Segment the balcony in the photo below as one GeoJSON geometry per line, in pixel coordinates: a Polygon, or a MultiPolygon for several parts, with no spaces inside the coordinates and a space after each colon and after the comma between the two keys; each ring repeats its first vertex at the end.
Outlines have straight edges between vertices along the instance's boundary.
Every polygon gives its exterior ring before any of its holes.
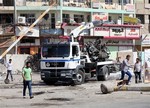
{"type": "Polygon", "coordinates": [[[77,7],[86,8],[90,8],[91,7],[91,3],[86,1],[85,2],[81,1],[83,2],[78,2],[78,0],[72,1],[74,0],[69,0],[71,1],[63,1],[63,6],[66,7],[77,7]]]}
{"type": "MultiPolygon", "coordinates": [[[[29,1],[30,0],[26,1],[25,0],[19,1],[20,0],[16,1],[16,5],[19,6],[50,6],[51,2],[48,0],[37,0],[33,1],[35,0],[31,1],[33,0],[29,1]]],[[[57,5],[60,5],[60,1],[58,0],[56,1],[57,5]]]]}
{"type": "Polygon", "coordinates": [[[13,11],[14,10],[14,6],[0,6],[0,11],[8,11],[9,10],[13,11]]]}
{"type": "Polygon", "coordinates": [[[111,3],[111,4],[99,2],[99,8],[102,9],[109,9],[120,10],[124,10],[132,12],[134,12],[134,5],[132,4],[126,4],[122,6],[121,4],[117,3],[111,3]]]}
{"type": "Polygon", "coordinates": [[[73,1],[75,0],[69,0],[67,1],[63,1],[63,6],[66,7],[77,7],[86,8],[101,9],[107,9],[111,10],[109,9],[120,10],[124,10],[132,12],[134,12],[134,5],[132,4],[124,4],[123,6],[119,3],[115,2],[117,3],[109,3],[97,1],[98,2],[94,1],[96,2],[87,2],[86,0],[83,2],[78,2],[78,0],[73,1]]]}

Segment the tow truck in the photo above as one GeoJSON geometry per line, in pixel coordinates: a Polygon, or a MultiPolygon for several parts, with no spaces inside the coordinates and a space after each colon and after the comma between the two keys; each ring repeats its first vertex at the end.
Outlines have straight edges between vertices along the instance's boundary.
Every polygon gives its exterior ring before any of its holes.
{"type": "Polygon", "coordinates": [[[66,82],[71,84],[78,85],[83,83],[88,79],[96,75],[98,81],[105,80],[107,80],[111,72],[113,72],[114,67],[114,63],[113,61],[108,59],[110,53],[106,50],[104,50],[108,48],[104,45],[101,45],[100,40],[96,40],[94,43],[90,42],[85,45],[84,49],[80,48],[79,42],[75,42],[75,40],[83,30],[90,29],[97,26],[98,25],[103,25],[104,21],[92,21],[94,22],[85,23],[81,25],[73,30],[71,32],[67,41],[60,42],[56,42],[44,43],[43,44],[41,48],[41,58],[40,62],[41,78],[45,83],[55,83],[59,81],[66,82]]]}

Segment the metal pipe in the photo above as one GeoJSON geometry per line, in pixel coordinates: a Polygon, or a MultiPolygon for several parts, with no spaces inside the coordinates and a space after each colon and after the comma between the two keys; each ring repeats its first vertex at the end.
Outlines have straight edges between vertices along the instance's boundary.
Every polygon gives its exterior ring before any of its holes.
{"type": "Polygon", "coordinates": [[[40,15],[38,19],[26,30],[19,33],[20,36],[9,48],[3,53],[2,54],[0,57],[1,60],[14,46],[24,37],[26,33],[32,29],[43,17],[47,12],[49,12],[50,9],[55,5],[56,5],[56,0],[54,1],[52,0],[49,8],[42,13],[42,15],[40,15]]]}

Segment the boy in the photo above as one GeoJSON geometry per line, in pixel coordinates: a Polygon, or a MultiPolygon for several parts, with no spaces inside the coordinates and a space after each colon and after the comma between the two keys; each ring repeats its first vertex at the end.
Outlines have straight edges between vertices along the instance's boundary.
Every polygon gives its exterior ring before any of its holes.
{"type": "Polygon", "coordinates": [[[23,98],[25,98],[26,94],[26,89],[28,85],[29,95],[31,100],[33,98],[32,91],[32,85],[31,87],[32,81],[32,69],[30,67],[30,62],[27,62],[26,65],[27,66],[23,68],[22,76],[23,78],[23,98]]]}

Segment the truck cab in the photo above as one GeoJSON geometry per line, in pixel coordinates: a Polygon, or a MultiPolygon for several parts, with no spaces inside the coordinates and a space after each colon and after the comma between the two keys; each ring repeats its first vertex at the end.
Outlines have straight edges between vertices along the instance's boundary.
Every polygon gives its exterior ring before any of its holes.
{"type": "Polygon", "coordinates": [[[41,50],[41,58],[40,62],[41,72],[41,79],[46,83],[54,83],[58,81],[64,81],[70,83],[80,84],[83,83],[84,79],[84,72],[83,67],[84,66],[80,65],[80,50],[79,43],[77,42],[56,42],[54,43],[47,43],[42,45],[41,50]]]}

